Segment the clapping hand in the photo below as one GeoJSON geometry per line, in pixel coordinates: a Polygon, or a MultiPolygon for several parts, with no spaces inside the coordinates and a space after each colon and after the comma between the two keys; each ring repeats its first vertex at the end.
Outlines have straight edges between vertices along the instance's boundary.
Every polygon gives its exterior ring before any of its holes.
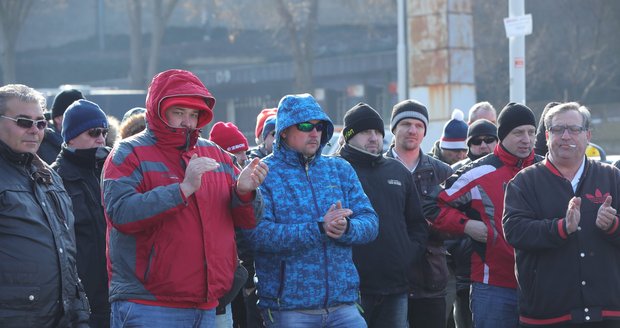
{"type": "Polygon", "coordinates": [[[571,234],[576,231],[580,222],[580,215],[581,197],[574,197],[569,201],[568,208],[566,214],[565,221],[566,219],[566,224],[567,234],[571,234]]]}
{"type": "Polygon", "coordinates": [[[348,223],[346,217],[350,216],[353,212],[349,209],[342,208],[341,202],[337,200],[337,203],[331,205],[324,217],[323,227],[328,237],[338,239],[343,235],[347,228],[348,223]]]}
{"type": "Polygon", "coordinates": [[[611,207],[612,197],[608,196],[605,201],[600,207],[597,213],[597,217],[595,223],[598,228],[604,231],[609,230],[613,225],[615,223],[617,210],[611,207]]]}
{"type": "Polygon", "coordinates": [[[269,169],[267,165],[258,158],[254,158],[241,172],[238,178],[237,183],[237,191],[239,195],[243,195],[253,191],[260,186],[266,177],[268,173],[269,169]]]}

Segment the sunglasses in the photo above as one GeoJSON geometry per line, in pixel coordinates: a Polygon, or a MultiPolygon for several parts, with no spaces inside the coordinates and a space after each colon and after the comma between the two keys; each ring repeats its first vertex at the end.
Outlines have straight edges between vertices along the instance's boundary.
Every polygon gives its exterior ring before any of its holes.
{"type": "Polygon", "coordinates": [[[106,137],[109,131],[109,129],[105,128],[94,128],[89,130],[88,131],[88,135],[93,138],[96,138],[102,135],[105,137],[106,137]]]}
{"type": "Polygon", "coordinates": [[[311,132],[315,127],[318,133],[319,132],[323,131],[324,127],[324,123],[323,122],[319,122],[315,124],[308,122],[304,122],[296,124],[296,128],[300,131],[305,132],[311,132]]]}
{"type": "Polygon", "coordinates": [[[34,124],[40,130],[44,130],[47,126],[47,121],[43,119],[44,120],[36,120],[25,118],[13,118],[2,115],[0,115],[0,117],[14,121],[16,124],[18,126],[25,129],[30,129],[34,124]]]}
{"type": "Polygon", "coordinates": [[[483,138],[479,138],[473,139],[469,142],[472,144],[478,146],[482,144],[482,142],[485,142],[487,145],[497,141],[498,140],[494,137],[485,137],[483,138]]]}

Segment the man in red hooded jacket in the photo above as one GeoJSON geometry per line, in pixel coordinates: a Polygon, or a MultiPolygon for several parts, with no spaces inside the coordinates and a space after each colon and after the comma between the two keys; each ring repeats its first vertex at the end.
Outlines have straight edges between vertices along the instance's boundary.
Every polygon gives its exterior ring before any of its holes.
{"type": "Polygon", "coordinates": [[[234,227],[251,228],[255,225],[257,211],[261,210],[262,202],[256,190],[268,172],[267,166],[255,159],[241,172],[234,166],[230,156],[210,141],[199,137],[200,131],[212,118],[215,99],[195,75],[184,70],[169,70],[155,75],[149,88],[146,101],[146,130],[119,143],[105,163],[103,177],[103,200],[107,222],[108,246],[107,263],[110,286],[110,301],[112,305],[111,323],[113,327],[213,327],[218,300],[230,290],[238,262],[234,237],[234,227]]]}

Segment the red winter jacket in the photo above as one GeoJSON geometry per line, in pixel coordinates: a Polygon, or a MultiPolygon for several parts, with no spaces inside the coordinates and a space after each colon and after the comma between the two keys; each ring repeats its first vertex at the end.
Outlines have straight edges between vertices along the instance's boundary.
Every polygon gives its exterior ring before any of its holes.
{"type": "Polygon", "coordinates": [[[525,159],[521,159],[511,154],[500,145],[497,145],[493,153],[465,166],[446,181],[444,190],[438,193],[434,193],[438,206],[432,216],[433,227],[440,231],[462,236],[467,222],[472,219],[481,221],[486,225],[488,230],[486,244],[472,240],[471,275],[472,281],[508,288],[518,288],[514,272],[514,250],[505,240],[502,225],[502,217],[505,185],[523,168],[528,166],[541,159],[535,156],[533,152],[525,159]]]}
{"type": "MultiPolygon", "coordinates": [[[[187,71],[171,70],[156,75],[149,89],[146,105],[147,130],[120,142],[104,164],[103,198],[107,222],[108,270],[110,285],[110,300],[131,300],[139,303],[177,307],[214,308],[217,304],[217,300],[230,289],[237,262],[233,225],[251,229],[255,223],[252,195],[241,201],[235,190],[237,171],[230,156],[210,141],[198,137],[201,131],[182,128],[171,128],[164,121],[160,104],[164,98],[179,96],[193,96],[203,98],[209,108],[213,109],[214,99],[197,77],[187,71]],[[186,167],[193,154],[213,158],[220,163],[219,169],[203,174],[201,188],[188,198],[184,197],[180,189],[186,167]]],[[[204,127],[211,117],[210,113],[200,113],[197,129],[204,127]]]]}

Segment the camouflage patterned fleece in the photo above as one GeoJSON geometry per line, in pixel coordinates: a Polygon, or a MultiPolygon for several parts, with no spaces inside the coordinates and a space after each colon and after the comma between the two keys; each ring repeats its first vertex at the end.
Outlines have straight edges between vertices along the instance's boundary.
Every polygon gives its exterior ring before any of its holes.
{"type": "Polygon", "coordinates": [[[268,176],[260,188],[264,198],[264,212],[255,229],[246,231],[255,251],[255,262],[259,300],[258,307],[279,310],[316,309],[357,302],[359,297],[359,276],[352,260],[352,245],[367,243],[375,239],[378,233],[378,218],[362,188],[355,172],[348,162],[341,158],[320,156],[321,150],[333,133],[333,124],[311,95],[305,94],[284,97],[280,102],[277,118],[276,141],[273,154],[263,159],[270,169],[268,176]],[[302,155],[286,146],[279,134],[289,126],[310,120],[324,120],[327,124],[321,139],[321,146],[314,157],[306,161],[302,155]],[[327,237],[320,227],[328,208],[340,200],[343,207],[353,210],[346,233],[338,241],[327,237]]]}

